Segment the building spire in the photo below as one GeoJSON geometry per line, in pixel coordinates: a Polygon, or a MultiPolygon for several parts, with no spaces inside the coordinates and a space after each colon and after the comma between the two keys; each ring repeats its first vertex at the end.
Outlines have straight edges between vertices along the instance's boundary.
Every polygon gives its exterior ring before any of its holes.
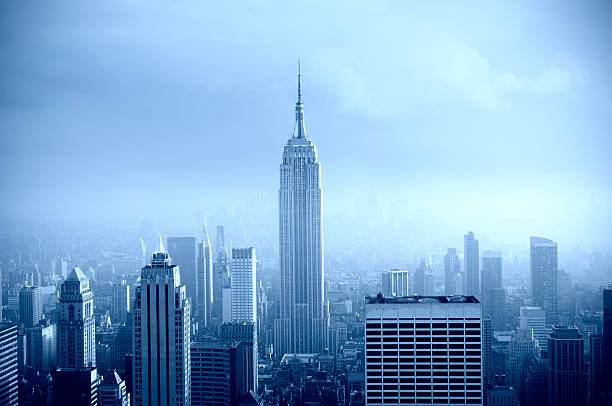
{"type": "Polygon", "coordinates": [[[167,252],[165,251],[161,234],[160,232],[159,237],[159,247],[158,252],[163,253],[167,252]]]}
{"type": "Polygon", "coordinates": [[[307,138],[306,135],[304,119],[304,114],[302,97],[301,84],[301,64],[298,58],[298,84],[297,89],[298,93],[298,97],[296,105],[296,124],[297,136],[294,131],[294,138],[307,138]]]}

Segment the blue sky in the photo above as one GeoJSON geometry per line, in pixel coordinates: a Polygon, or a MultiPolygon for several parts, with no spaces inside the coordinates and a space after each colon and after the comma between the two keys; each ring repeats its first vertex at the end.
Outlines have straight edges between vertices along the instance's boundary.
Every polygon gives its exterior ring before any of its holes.
{"type": "Polygon", "coordinates": [[[220,206],[235,207],[262,192],[276,199],[281,150],[293,127],[297,57],[302,59],[307,132],[318,148],[323,174],[326,218],[345,213],[359,200],[373,195],[394,215],[426,210],[452,230],[494,230],[510,239],[538,233],[561,239],[607,242],[612,221],[612,155],[611,8],[607,2],[382,2],[158,2],[3,2],[0,8],[0,124],[2,217],[34,216],[132,218],[211,212],[220,206]]]}

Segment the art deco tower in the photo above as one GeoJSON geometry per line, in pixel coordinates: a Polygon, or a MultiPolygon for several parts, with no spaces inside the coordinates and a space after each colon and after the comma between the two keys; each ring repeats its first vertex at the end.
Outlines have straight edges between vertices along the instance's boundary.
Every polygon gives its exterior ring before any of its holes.
{"type": "Polygon", "coordinates": [[[317,156],[317,151],[311,140],[306,136],[301,89],[301,75],[298,73],[298,98],[295,109],[296,119],[294,133],[285,146],[280,171],[279,212],[279,239],[281,286],[281,299],[280,318],[275,321],[275,339],[274,350],[279,356],[285,353],[313,353],[322,352],[327,347],[329,318],[324,299],[324,278],[323,263],[320,165],[317,156]]]}

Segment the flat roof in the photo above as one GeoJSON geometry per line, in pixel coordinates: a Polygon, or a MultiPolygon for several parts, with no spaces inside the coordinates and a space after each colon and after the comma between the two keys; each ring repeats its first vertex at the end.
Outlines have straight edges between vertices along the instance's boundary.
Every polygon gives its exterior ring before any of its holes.
{"type": "Polygon", "coordinates": [[[418,303],[460,303],[480,303],[477,297],[473,296],[456,295],[450,296],[420,296],[416,295],[412,296],[406,296],[396,297],[394,296],[386,297],[379,293],[377,296],[365,296],[366,304],[396,304],[401,303],[411,304],[418,303]]]}

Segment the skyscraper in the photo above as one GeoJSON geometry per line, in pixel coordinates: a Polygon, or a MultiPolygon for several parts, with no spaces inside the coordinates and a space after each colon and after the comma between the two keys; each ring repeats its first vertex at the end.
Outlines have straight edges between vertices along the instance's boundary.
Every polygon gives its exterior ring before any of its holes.
{"type": "Polygon", "coordinates": [[[583,369],[584,344],[582,336],[576,327],[571,327],[553,326],[548,340],[549,358],[550,361],[548,371],[548,406],[567,406],[582,405],[586,403],[586,394],[584,382],[583,369]]]}
{"type": "Polygon", "coordinates": [[[17,339],[18,329],[16,325],[5,323],[0,323],[0,405],[13,406],[18,406],[18,378],[17,355],[17,339]]]}
{"type": "Polygon", "coordinates": [[[224,315],[224,301],[231,303],[231,299],[223,295],[224,289],[228,287],[230,283],[229,268],[229,264],[227,252],[225,248],[224,226],[217,226],[217,230],[215,238],[215,247],[213,269],[213,299],[211,319],[213,325],[218,325],[222,324],[224,320],[230,320],[231,315],[224,315]]]}
{"type": "Polygon", "coordinates": [[[58,363],[61,368],[68,368],[95,367],[96,361],[95,319],[94,315],[93,296],[88,279],[79,268],[75,266],[61,286],[60,305],[60,319],[58,325],[58,363]]]}
{"type": "Polygon", "coordinates": [[[236,405],[240,399],[246,397],[252,390],[257,394],[258,371],[258,352],[256,322],[242,322],[238,323],[223,323],[220,330],[220,337],[235,349],[231,362],[231,373],[232,377],[231,382],[232,391],[237,400],[231,402],[236,405]]]}
{"type": "Polygon", "coordinates": [[[530,242],[530,253],[531,283],[533,304],[540,307],[545,311],[546,319],[546,326],[550,327],[558,322],[558,307],[557,284],[558,260],[558,248],[555,242],[548,239],[537,237],[531,237],[530,242]]]}
{"type": "Polygon", "coordinates": [[[547,348],[547,341],[545,319],[545,312],[542,308],[530,306],[530,307],[520,307],[519,329],[527,329],[532,338],[541,349],[546,350],[547,348]]]}
{"type": "MultiPolygon", "coordinates": [[[[608,366],[612,365],[612,289],[603,289],[603,357],[603,361],[604,365],[608,366]]],[[[604,373],[604,390],[608,393],[612,391],[612,368],[605,368],[604,373]]]]}
{"type": "Polygon", "coordinates": [[[457,278],[460,273],[460,262],[456,252],[455,248],[447,248],[447,254],[444,255],[444,267],[445,289],[445,295],[453,295],[460,294],[462,287],[457,286],[457,278]]]}
{"type": "Polygon", "coordinates": [[[123,280],[114,284],[112,290],[111,315],[111,323],[125,323],[127,319],[127,314],[130,310],[130,289],[125,280],[123,280]]]}
{"type": "Polygon", "coordinates": [[[192,383],[191,387],[192,397],[192,406],[230,406],[231,393],[230,382],[231,382],[230,361],[230,345],[222,341],[206,340],[191,342],[192,383]]]}
{"type": "Polygon", "coordinates": [[[128,395],[125,382],[116,371],[110,371],[104,375],[102,383],[99,387],[99,396],[100,406],[130,406],[129,396],[128,395]]]}
{"type": "Polygon", "coordinates": [[[167,242],[167,251],[174,264],[180,268],[180,278],[181,282],[186,288],[187,297],[193,307],[194,312],[198,306],[197,300],[198,290],[196,262],[197,258],[196,251],[196,241],[195,237],[168,237],[167,242]]]}
{"type": "Polygon", "coordinates": [[[211,321],[210,319],[212,310],[213,298],[213,263],[212,265],[213,254],[207,227],[205,223],[203,230],[203,240],[198,244],[197,251],[197,271],[198,275],[197,279],[198,283],[197,318],[198,322],[203,326],[208,326],[211,321]]]}
{"type": "Polygon", "coordinates": [[[27,363],[35,372],[48,373],[54,370],[57,365],[57,324],[50,324],[40,323],[39,325],[25,329],[27,352],[27,363]]]}
{"type": "Polygon", "coordinates": [[[503,315],[505,308],[505,291],[502,286],[502,257],[500,251],[485,251],[482,255],[481,284],[481,298],[483,309],[483,316],[491,317],[493,331],[499,331],[503,324],[503,315]]]}
{"type": "Polygon", "coordinates": [[[42,318],[43,311],[42,298],[42,287],[23,287],[19,293],[19,320],[27,328],[35,326],[42,318]]]}
{"type": "Polygon", "coordinates": [[[464,237],[464,276],[463,280],[464,286],[464,295],[470,295],[479,296],[480,292],[479,285],[479,245],[478,240],[474,238],[474,233],[470,231],[464,237]]]}
{"type": "Polygon", "coordinates": [[[279,208],[279,242],[281,285],[280,316],[275,322],[275,350],[278,355],[286,353],[322,353],[328,345],[329,314],[325,312],[322,223],[321,188],[321,174],[316,148],[306,134],[301,88],[301,74],[298,72],[298,98],[295,109],[296,117],[294,133],[285,146],[280,171],[279,208]]]}
{"type": "Polygon", "coordinates": [[[257,318],[256,279],[256,260],[254,248],[247,248],[243,249],[232,249],[231,278],[231,322],[256,322],[257,318]]]}
{"type": "Polygon", "coordinates": [[[366,367],[366,405],[430,404],[434,403],[453,404],[483,404],[483,367],[481,310],[479,300],[473,296],[406,297],[388,298],[380,296],[366,298],[365,311],[366,367]]]}
{"type": "Polygon", "coordinates": [[[390,271],[383,271],[381,276],[382,278],[382,291],[383,295],[388,296],[409,296],[409,270],[392,270],[390,271]]]}
{"type": "Polygon", "coordinates": [[[65,406],[69,405],[80,406],[99,406],[98,389],[100,378],[95,367],[80,367],[78,368],[57,368],[53,373],[53,406],[65,406]]]}
{"type": "Polygon", "coordinates": [[[171,259],[160,244],[160,250],[153,255],[151,264],[142,268],[140,285],[136,289],[135,305],[133,310],[134,326],[134,359],[133,366],[134,388],[134,403],[138,406],[142,405],[149,406],[161,404],[172,406],[188,406],[190,402],[190,308],[185,286],[181,285],[179,267],[171,264],[171,259]]]}

